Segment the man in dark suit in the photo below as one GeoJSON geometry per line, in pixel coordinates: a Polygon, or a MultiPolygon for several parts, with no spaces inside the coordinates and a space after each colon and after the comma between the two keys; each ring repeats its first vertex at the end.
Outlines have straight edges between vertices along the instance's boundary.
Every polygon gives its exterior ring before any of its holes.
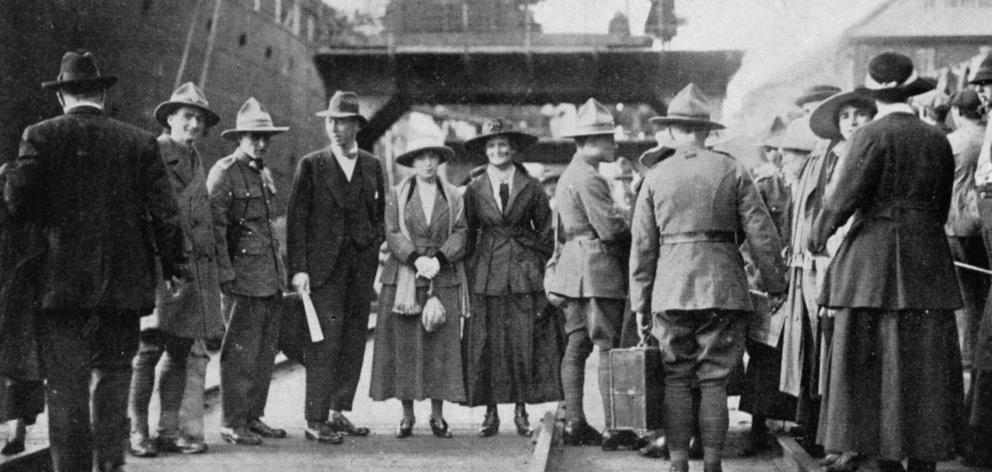
{"type": "Polygon", "coordinates": [[[126,410],[132,360],[138,348],[139,318],[152,312],[156,282],[156,249],[166,283],[178,283],[185,273],[182,234],[177,203],[153,135],[104,115],[105,89],[116,82],[116,77],[100,76],[91,54],[70,52],[63,57],[59,78],[41,85],[56,92],[65,114],[30,126],[24,132],[15,168],[11,172],[5,196],[13,216],[40,226],[40,243],[48,247],[42,258],[37,286],[38,325],[40,355],[46,368],[50,443],[55,472],[123,471],[127,426],[126,410]]]}
{"type": "Polygon", "coordinates": [[[339,442],[341,434],[366,436],[369,428],[354,426],[341,412],[351,410],[363,362],[373,282],[378,260],[378,247],[384,239],[384,178],[380,163],[372,154],[358,149],[356,141],[357,130],[367,122],[359,113],[358,97],[353,93],[339,91],[331,98],[328,109],[317,114],[324,118],[330,146],[304,156],[298,165],[289,202],[287,221],[287,248],[293,287],[298,291],[311,293],[324,337],[322,342],[308,344],[305,353],[307,372],[305,410],[307,438],[320,442],[339,442]]]}

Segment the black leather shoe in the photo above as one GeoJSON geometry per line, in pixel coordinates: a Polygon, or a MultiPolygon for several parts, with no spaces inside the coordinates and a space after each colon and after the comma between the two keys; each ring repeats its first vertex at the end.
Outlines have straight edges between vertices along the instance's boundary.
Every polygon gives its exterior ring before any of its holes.
{"type": "Polygon", "coordinates": [[[130,445],[129,449],[131,454],[136,457],[145,458],[156,457],[158,453],[157,443],[146,435],[139,433],[132,433],[130,439],[130,445]]]}
{"type": "Polygon", "coordinates": [[[412,434],[413,427],[415,423],[415,417],[410,417],[408,418],[404,417],[401,421],[398,430],[397,434],[397,438],[406,438],[411,436],[412,434]]]}
{"type": "Polygon", "coordinates": [[[306,439],[324,444],[341,444],[343,441],[343,436],[334,431],[330,424],[325,422],[319,423],[308,422],[305,432],[306,439]]]}
{"type": "Polygon", "coordinates": [[[660,436],[642,448],[641,448],[639,452],[642,457],[656,459],[658,458],[668,460],[670,457],[666,439],[664,436],[660,436]]]}
{"type": "Polygon", "coordinates": [[[601,448],[605,451],[614,451],[621,448],[626,449],[637,449],[640,447],[645,447],[643,443],[633,431],[625,430],[618,431],[608,430],[604,430],[602,437],[601,448]]]}
{"type": "Polygon", "coordinates": [[[490,437],[496,435],[499,430],[500,421],[497,412],[487,412],[479,432],[479,437],[490,437]]]}
{"type": "Polygon", "coordinates": [[[514,417],[514,422],[518,435],[526,437],[530,437],[533,433],[530,427],[527,413],[517,413],[514,417]]]}
{"type": "Polygon", "coordinates": [[[452,434],[449,429],[449,426],[443,418],[436,418],[432,417],[429,421],[430,427],[434,436],[442,438],[451,438],[452,434]]]}
{"type": "Polygon", "coordinates": [[[253,446],[262,444],[262,439],[256,434],[250,431],[245,427],[230,428],[228,427],[222,427],[220,433],[223,440],[229,443],[237,445],[248,445],[253,446]]]}
{"type": "Polygon", "coordinates": [[[174,442],[180,453],[185,454],[200,454],[205,452],[208,450],[208,446],[203,440],[180,437],[174,442]]]}
{"type": "Polygon", "coordinates": [[[24,452],[25,448],[25,442],[23,437],[15,438],[9,439],[0,451],[0,454],[7,456],[14,455],[24,452]]]}
{"type": "Polygon", "coordinates": [[[251,432],[255,433],[264,438],[284,438],[288,436],[286,430],[278,428],[272,428],[261,420],[256,418],[248,422],[248,428],[251,432]]]}
{"type": "Polygon", "coordinates": [[[690,459],[698,460],[702,459],[704,455],[703,446],[701,439],[697,436],[692,436],[689,443],[689,447],[688,454],[690,459]]]}
{"type": "Polygon", "coordinates": [[[564,444],[573,446],[590,445],[602,445],[603,437],[598,431],[593,428],[584,420],[572,420],[567,422],[564,427],[564,444]]]}
{"type": "Polygon", "coordinates": [[[343,415],[336,415],[328,423],[334,431],[345,435],[354,436],[367,436],[371,433],[368,427],[357,427],[353,424],[343,415]]]}

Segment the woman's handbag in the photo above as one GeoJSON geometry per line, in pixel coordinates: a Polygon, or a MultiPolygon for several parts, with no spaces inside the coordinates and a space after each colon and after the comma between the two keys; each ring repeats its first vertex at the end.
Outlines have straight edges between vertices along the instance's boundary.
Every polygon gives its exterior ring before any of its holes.
{"type": "Polygon", "coordinates": [[[559,275],[557,271],[557,267],[560,256],[561,250],[558,234],[558,228],[560,224],[560,218],[556,209],[553,213],[553,218],[554,250],[546,265],[544,275],[543,284],[546,296],[550,304],[556,307],[560,307],[565,302],[565,297],[553,290],[558,284],[559,275]]]}
{"type": "Polygon", "coordinates": [[[446,322],[446,310],[438,298],[433,292],[433,280],[432,280],[427,293],[428,298],[424,305],[421,317],[422,323],[427,332],[433,332],[446,322]]]}

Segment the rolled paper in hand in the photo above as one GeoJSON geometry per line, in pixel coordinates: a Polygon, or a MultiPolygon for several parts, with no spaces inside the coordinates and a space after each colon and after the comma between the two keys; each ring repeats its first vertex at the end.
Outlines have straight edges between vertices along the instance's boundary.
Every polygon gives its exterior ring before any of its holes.
{"type": "Polygon", "coordinates": [[[306,320],[311,340],[314,343],[322,341],[324,338],[320,327],[315,308],[308,292],[302,291],[301,290],[300,295],[303,303],[306,320]]]}

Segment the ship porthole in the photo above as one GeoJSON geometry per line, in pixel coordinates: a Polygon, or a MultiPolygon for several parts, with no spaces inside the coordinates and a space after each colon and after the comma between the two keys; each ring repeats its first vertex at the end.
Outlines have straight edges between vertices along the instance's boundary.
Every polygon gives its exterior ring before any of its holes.
{"type": "Polygon", "coordinates": [[[238,41],[239,46],[245,46],[247,39],[246,35],[247,34],[243,33],[239,36],[238,41]]]}

